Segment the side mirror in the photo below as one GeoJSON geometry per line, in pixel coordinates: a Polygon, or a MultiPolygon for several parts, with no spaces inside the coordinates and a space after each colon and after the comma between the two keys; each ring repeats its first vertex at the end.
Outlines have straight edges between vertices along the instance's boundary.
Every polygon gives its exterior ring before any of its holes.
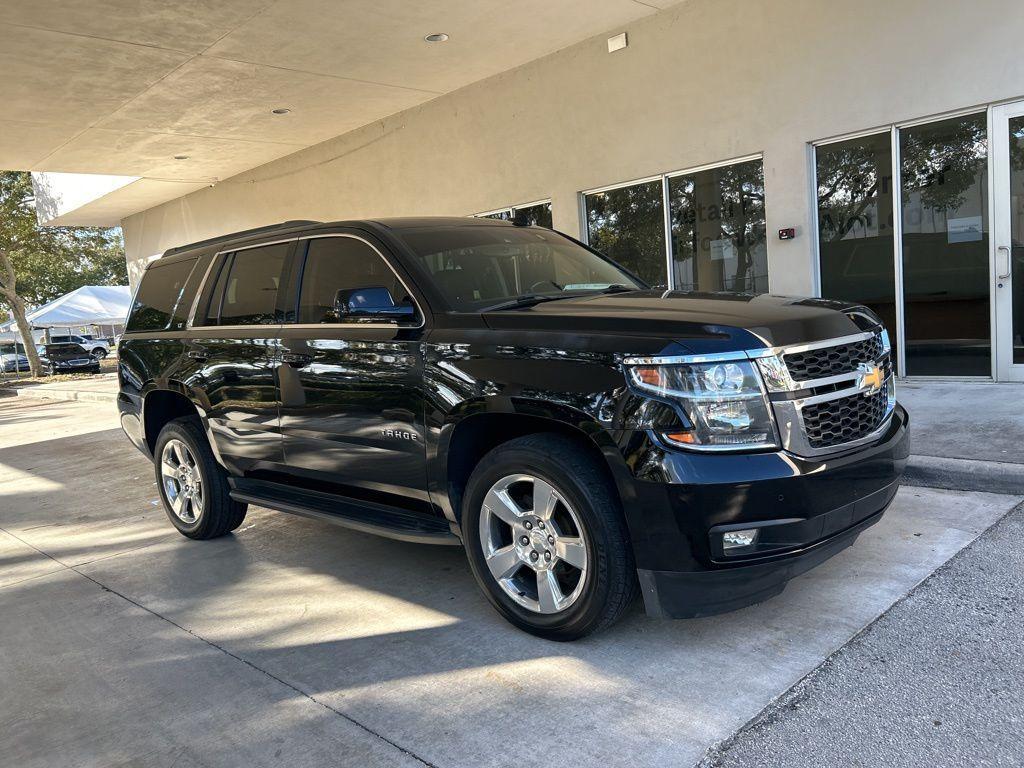
{"type": "Polygon", "coordinates": [[[368,287],[355,289],[341,289],[336,294],[334,308],[336,314],[340,319],[385,318],[397,320],[413,317],[416,308],[408,298],[396,304],[387,287],[368,287]]]}

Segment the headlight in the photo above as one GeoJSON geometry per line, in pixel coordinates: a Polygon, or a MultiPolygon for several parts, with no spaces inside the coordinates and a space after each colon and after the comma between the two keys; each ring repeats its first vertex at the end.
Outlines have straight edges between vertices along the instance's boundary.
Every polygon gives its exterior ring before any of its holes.
{"type": "Polygon", "coordinates": [[[715,451],[779,447],[770,408],[759,373],[750,360],[707,363],[632,365],[627,368],[630,383],[633,388],[647,396],[674,404],[682,419],[681,428],[663,431],[662,436],[669,442],[695,450],[715,451]]]}

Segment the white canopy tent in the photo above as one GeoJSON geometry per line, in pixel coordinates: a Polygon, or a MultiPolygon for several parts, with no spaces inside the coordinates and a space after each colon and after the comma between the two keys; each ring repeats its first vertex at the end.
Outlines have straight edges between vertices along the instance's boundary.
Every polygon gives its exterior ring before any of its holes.
{"type": "MultiPolygon", "coordinates": [[[[68,293],[28,313],[26,318],[34,328],[76,328],[88,326],[120,326],[124,323],[130,307],[131,297],[131,289],[127,286],[84,286],[68,293]]],[[[2,330],[15,330],[14,322],[2,326],[2,330]]]]}

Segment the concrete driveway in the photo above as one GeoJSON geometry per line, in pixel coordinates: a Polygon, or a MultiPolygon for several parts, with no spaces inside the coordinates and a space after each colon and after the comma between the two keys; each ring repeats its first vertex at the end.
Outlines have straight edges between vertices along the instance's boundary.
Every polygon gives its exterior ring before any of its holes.
{"type": "Polygon", "coordinates": [[[172,530],[157,502],[151,466],[121,435],[110,403],[50,402],[6,398],[0,406],[0,764],[27,766],[137,765],[141,766],[420,765],[477,768],[551,761],[558,765],[691,766],[713,745],[727,738],[1018,502],[1013,496],[904,487],[884,520],[838,557],[794,582],[777,599],[725,616],[676,623],[647,619],[638,604],[613,630],[579,643],[557,645],[519,632],[500,619],[478,593],[460,549],[411,545],[367,536],[318,522],[253,508],[237,534],[213,542],[191,542],[172,530]]]}

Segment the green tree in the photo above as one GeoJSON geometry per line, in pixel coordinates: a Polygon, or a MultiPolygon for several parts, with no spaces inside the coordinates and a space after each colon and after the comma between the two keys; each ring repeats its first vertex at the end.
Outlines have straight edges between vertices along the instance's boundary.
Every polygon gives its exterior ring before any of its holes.
{"type": "Polygon", "coordinates": [[[0,304],[13,316],[22,338],[33,376],[39,376],[40,368],[26,314],[30,306],[42,304],[84,285],[127,284],[126,266],[120,230],[115,228],[40,227],[36,219],[34,194],[29,173],[0,170],[0,304]]]}

